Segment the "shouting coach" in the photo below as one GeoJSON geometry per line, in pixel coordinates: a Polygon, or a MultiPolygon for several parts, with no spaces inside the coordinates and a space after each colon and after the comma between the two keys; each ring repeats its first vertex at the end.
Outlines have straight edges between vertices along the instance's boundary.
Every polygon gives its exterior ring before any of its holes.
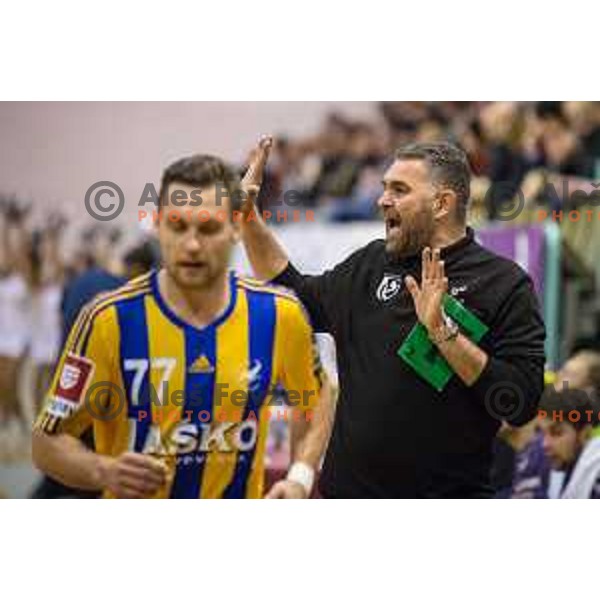
{"type": "MultiPolygon", "coordinates": [[[[465,220],[470,189],[470,171],[465,152],[450,143],[411,144],[398,150],[383,178],[383,191],[378,203],[384,217],[386,240],[374,240],[322,275],[311,276],[300,273],[259,215],[243,219],[242,234],[248,257],[258,277],[293,289],[304,303],[316,330],[332,334],[336,342],[340,389],[333,431],[320,480],[320,494],[329,498],[416,497],[491,497],[490,474],[493,440],[502,420],[517,427],[534,418],[543,386],[545,331],[530,277],[516,264],[479,246],[465,220]]],[[[272,142],[268,137],[261,142],[254,168],[262,171],[272,142]]],[[[257,191],[254,187],[245,207],[246,215],[255,210],[252,200],[257,191]]],[[[259,182],[261,173],[255,172],[255,182],[259,182]]]]}

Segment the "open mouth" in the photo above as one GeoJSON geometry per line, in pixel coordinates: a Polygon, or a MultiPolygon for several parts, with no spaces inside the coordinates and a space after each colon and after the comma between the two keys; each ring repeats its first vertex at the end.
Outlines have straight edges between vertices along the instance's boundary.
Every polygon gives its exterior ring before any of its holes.
{"type": "Polygon", "coordinates": [[[397,217],[389,217],[387,218],[386,219],[386,229],[388,233],[393,233],[399,230],[401,226],[401,219],[397,217]]]}

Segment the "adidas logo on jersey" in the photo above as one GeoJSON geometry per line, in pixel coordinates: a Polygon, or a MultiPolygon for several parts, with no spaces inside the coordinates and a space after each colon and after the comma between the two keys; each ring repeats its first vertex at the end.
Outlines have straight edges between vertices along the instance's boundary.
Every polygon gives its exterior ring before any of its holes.
{"type": "Polygon", "coordinates": [[[188,369],[188,373],[195,374],[211,373],[214,372],[214,367],[210,362],[206,355],[202,354],[192,363],[188,369]]]}

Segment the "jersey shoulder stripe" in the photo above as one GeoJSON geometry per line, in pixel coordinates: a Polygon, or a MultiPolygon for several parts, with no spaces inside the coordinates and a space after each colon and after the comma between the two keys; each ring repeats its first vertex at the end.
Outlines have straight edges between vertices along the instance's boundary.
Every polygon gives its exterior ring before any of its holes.
{"type": "Polygon", "coordinates": [[[150,281],[148,276],[142,276],[114,290],[99,295],[91,301],[82,309],[74,327],[73,336],[69,341],[69,351],[76,353],[80,353],[91,330],[94,321],[102,312],[120,301],[137,297],[140,295],[149,293],[151,289],[150,281]]]}
{"type": "Polygon", "coordinates": [[[238,277],[238,281],[241,287],[254,291],[274,294],[274,295],[287,298],[299,302],[298,298],[294,292],[288,288],[274,284],[261,282],[254,279],[242,277],[238,277]]]}

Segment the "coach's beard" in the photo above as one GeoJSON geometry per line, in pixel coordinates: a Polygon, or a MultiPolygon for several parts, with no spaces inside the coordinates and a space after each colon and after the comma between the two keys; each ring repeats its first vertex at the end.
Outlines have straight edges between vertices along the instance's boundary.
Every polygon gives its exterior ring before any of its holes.
{"type": "Polygon", "coordinates": [[[400,220],[386,220],[386,252],[395,258],[405,258],[416,255],[421,253],[426,246],[430,245],[433,238],[434,228],[434,221],[430,212],[424,212],[408,218],[404,218],[400,220]]]}

